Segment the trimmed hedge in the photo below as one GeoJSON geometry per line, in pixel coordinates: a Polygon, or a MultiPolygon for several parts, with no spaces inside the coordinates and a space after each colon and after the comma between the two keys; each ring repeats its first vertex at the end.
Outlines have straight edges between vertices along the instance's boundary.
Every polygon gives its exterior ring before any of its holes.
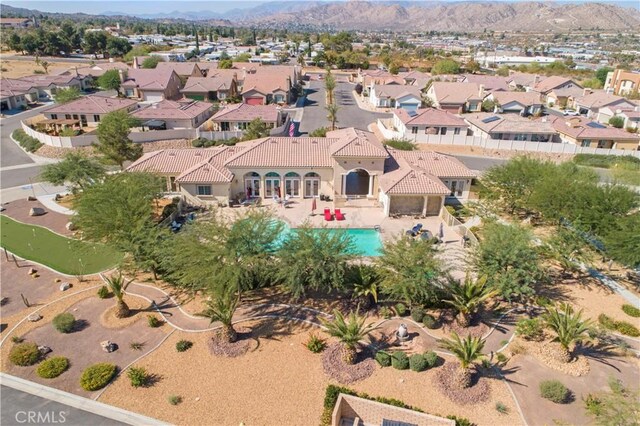
{"type": "Polygon", "coordinates": [[[117,373],[117,366],[109,363],[98,363],[86,368],[83,372],[80,379],[80,384],[82,388],[88,391],[93,391],[101,389],[109,383],[117,373]]]}
{"type": "Polygon", "coordinates": [[[422,322],[425,315],[424,309],[419,306],[411,309],[411,317],[415,322],[420,323],[422,322]]]}
{"type": "Polygon", "coordinates": [[[378,363],[381,367],[386,367],[391,366],[391,355],[388,353],[383,351],[379,351],[375,353],[375,358],[378,363]]]}
{"type": "Polygon", "coordinates": [[[25,150],[32,153],[38,150],[43,144],[39,140],[28,135],[21,129],[17,129],[11,134],[12,138],[16,140],[20,145],[25,150]]]}
{"type": "Polygon", "coordinates": [[[601,326],[607,329],[617,331],[622,334],[633,337],[640,337],[640,331],[637,327],[630,323],[625,321],[617,321],[610,317],[604,314],[600,314],[598,317],[598,321],[601,326]]]}
{"type": "Polygon", "coordinates": [[[438,355],[433,351],[428,351],[423,355],[427,363],[429,369],[435,367],[438,361],[438,355]]]}
{"type": "Polygon", "coordinates": [[[559,381],[557,380],[548,380],[540,383],[540,393],[542,397],[551,401],[558,404],[563,404],[569,402],[569,398],[571,394],[570,390],[559,381]]]}
{"type": "Polygon", "coordinates": [[[406,353],[401,351],[397,351],[392,354],[391,357],[392,366],[397,369],[401,370],[405,370],[409,368],[409,359],[406,353]]]}
{"type": "Polygon", "coordinates": [[[425,314],[422,321],[424,326],[429,329],[436,329],[438,325],[437,321],[433,316],[429,314],[425,314]]]}
{"type": "Polygon", "coordinates": [[[69,366],[69,360],[65,357],[57,356],[45,360],[38,366],[36,372],[40,378],[53,378],[57,377],[67,370],[69,366]]]}
{"type": "Polygon", "coordinates": [[[41,358],[41,354],[38,348],[37,344],[30,342],[25,342],[16,345],[12,347],[9,354],[9,358],[11,362],[15,365],[20,366],[30,366],[36,364],[41,358]]]}
{"type": "Polygon", "coordinates": [[[402,303],[397,303],[394,307],[396,314],[401,317],[406,315],[407,313],[407,307],[402,303]]]}
{"type": "Polygon", "coordinates": [[[630,316],[635,318],[640,317],[640,309],[632,305],[628,304],[624,304],[622,307],[623,312],[630,316]]]}
{"type": "Polygon", "coordinates": [[[426,370],[429,366],[427,361],[422,354],[415,354],[409,357],[409,361],[411,371],[420,372],[426,370]]]}
{"type": "Polygon", "coordinates": [[[63,313],[56,315],[53,319],[52,323],[55,329],[61,333],[65,334],[70,333],[74,330],[76,320],[72,314],[68,313],[63,313]]]}

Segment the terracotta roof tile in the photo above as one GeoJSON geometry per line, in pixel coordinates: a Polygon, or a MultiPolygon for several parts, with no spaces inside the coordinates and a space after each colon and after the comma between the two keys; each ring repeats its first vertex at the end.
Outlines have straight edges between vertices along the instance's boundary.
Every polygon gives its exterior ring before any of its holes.
{"type": "Polygon", "coordinates": [[[336,140],[332,138],[310,138],[300,137],[296,138],[284,137],[270,137],[248,142],[245,150],[229,158],[224,164],[229,167],[259,167],[263,168],[286,167],[333,167],[333,161],[329,152],[329,148],[336,140]]]}
{"type": "Polygon", "coordinates": [[[330,155],[338,157],[361,157],[384,158],[388,157],[388,154],[384,147],[375,136],[374,134],[353,128],[348,128],[344,129],[327,132],[327,137],[336,139],[329,149],[330,155]]]}
{"type": "Polygon", "coordinates": [[[274,104],[266,105],[252,105],[241,103],[239,104],[229,105],[220,110],[212,117],[212,121],[219,122],[223,121],[230,122],[249,122],[256,118],[261,118],[263,122],[270,123],[275,123],[277,120],[279,110],[278,106],[274,104]]]}
{"type": "Polygon", "coordinates": [[[404,109],[398,109],[393,112],[395,113],[405,125],[416,125],[437,126],[468,127],[467,123],[461,118],[449,112],[433,108],[425,108],[416,110],[416,115],[412,116],[404,109]]]}
{"type": "Polygon", "coordinates": [[[207,102],[188,100],[190,99],[184,99],[186,100],[176,101],[164,100],[137,111],[132,114],[134,116],[141,119],[192,119],[197,117],[204,112],[212,110],[213,105],[207,102]]]}
{"type": "Polygon", "coordinates": [[[103,114],[131,107],[137,104],[137,101],[131,99],[113,98],[95,95],[89,95],[64,104],[56,105],[46,110],[47,113],[63,114],[72,113],[93,114],[103,114]]]}

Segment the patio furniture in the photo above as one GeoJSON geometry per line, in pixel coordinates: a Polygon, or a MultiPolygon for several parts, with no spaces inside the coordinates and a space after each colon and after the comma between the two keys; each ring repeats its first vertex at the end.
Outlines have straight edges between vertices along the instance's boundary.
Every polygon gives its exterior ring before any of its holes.
{"type": "Polygon", "coordinates": [[[406,233],[406,235],[413,237],[414,237],[418,234],[412,230],[407,230],[406,233]]]}
{"type": "Polygon", "coordinates": [[[320,194],[319,199],[320,197],[320,201],[326,201],[326,196],[324,194],[320,194]]]}
{"type": "Polygon", "coordinates": [[[431,232],[427,230],[425,230],[420,234],[420,238],[424,241],[427,241],[433,238],[433,236],[431,232]]]}
{"type": "Polygon", "coordinates": [[[417,223],[412,229],[413,232],[417,234],[418,233],[422,230],[423,225],[421,223],[417,223]]]}
{"type": "Polygon", "coordinates": [[[335,209],[335,217],[337,221],[341,221],[345,220],[345,218],[340,209],[335,209]]]}
{"type": "Polygon", "coordinates": [[[325,221],[331,221],[333,220],[333,216],[331,213],[329,208],[325,208],[324,211],[324,215],[325,221]]]}

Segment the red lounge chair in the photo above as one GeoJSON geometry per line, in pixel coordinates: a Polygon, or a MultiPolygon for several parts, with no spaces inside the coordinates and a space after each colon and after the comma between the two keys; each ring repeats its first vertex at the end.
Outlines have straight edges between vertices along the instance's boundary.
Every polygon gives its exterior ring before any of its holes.
{"type": "Polygon", "coordinates": [[[341,221],[346,219],[345,218],[343,214],[342,214],[340,209],[335,209],[335,216],[337,221],[341,221]]]}
{"type": "Polygon", "coordinates": [[[331,221],[333,220],[333,216],[330,211],[330,209],[326,208],[324,210],[324,215],[325,221],[331,221]]]}

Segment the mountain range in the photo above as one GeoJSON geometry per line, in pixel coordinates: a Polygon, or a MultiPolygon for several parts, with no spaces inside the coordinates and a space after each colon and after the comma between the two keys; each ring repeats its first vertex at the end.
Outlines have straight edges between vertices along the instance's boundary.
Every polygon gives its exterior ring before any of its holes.
{"type": "MultiPolygon", "coordinates": [[[[630,7],[624,7],[611,3],[512,2],[498,1],[479,2],[475,1],[459,2],[437,1],[364,1],[360,0],[338,1],[308,1],[295,0],[266,2],[253,7],[237,8],[222,12],[211,10],[192,11],[180,10],[159,13],[129,14],[125,11],[106,11],[100,15],[128,19],[138,18],[163,21],[179,20],[208,22],[217,25],[231,25],[284,28],[310,28],[344,30],[450,31],[517,31],[566,31],[579,29],[636,30],[640,27],[640,10],[630,7]]],[[[12,7],[3,3],[1,10],[3,16],[27,16],[31,14],[62,15],[12,7]]],[[[88,19],[88,14],[72,14],[71,18],[88,19]]]]}

